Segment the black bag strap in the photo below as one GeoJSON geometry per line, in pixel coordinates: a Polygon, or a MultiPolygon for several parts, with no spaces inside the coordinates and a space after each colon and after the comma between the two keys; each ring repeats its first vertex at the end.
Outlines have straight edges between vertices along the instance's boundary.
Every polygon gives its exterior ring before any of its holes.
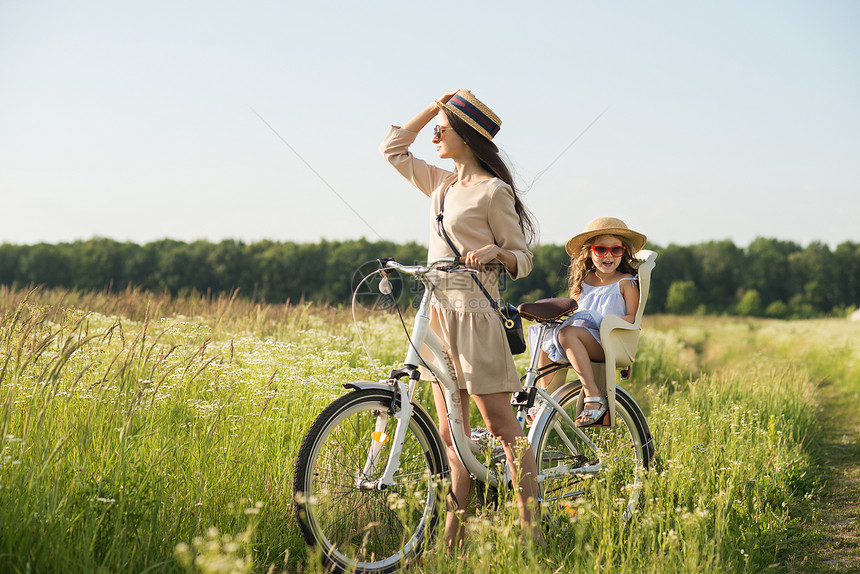
{"type": "MultiPolygon", "coordinates": [[[[444,203],[449,187],[442,194],[440,206],[440,210],[436,218],[437,231],[441,237],[443,237],[451,249],[459,259],[462,255],[453,243],[444,228],[443,220],[444,214],[444,203]]],[[[513,321],[504,315],[500,309],[499,305],[486,289],[476,275],[472,274],[472,279],[489,301],[492,307],[501,317],[507,328],[513,328],[513,321]]]]}

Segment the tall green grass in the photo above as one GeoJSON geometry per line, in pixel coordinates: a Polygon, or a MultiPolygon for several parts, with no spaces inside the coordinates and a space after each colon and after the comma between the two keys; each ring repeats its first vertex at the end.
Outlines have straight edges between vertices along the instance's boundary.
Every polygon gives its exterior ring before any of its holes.
{"type": "MultiPolygon", "coordinates": [[[[353,329],[348,310],[297,305],[258,305],[233,297],[176,298],[131,291],[116,294],[0,289],[0,570],[15,572],[321,571],[300,536],[292,514],[292,467],[300,440],[315,416],[352,380],[382,378],[403,352],[403,330],[396,316],[374,314],[359,317],[362,333],[378,362],[371,366],[353,329]]],[[[658,451],[647,478],[643,504],[632,522],[619,523],[619,510],[609,502],[572,504],[555,510],[546,550],[521,546],[511,499],[503,499],[499,509],[478,508],[469,524],[469,544],[453,558],[437,550],[413,568],[417,572],[562,571],[579,568],[608,572],[738,572],[780,568],[804,507],[815,503],[818,490],[808,449],[817,435],[815,388],[825,377],[847,377],[858,362],[857,330],[841,320],[794,323],[732,320],[653,318],[644,334],[629,389],[646,409],[658,451]]]]}
{"type": "Polygon", "coordinates": [[[317,411],[342,392],[341,382],[372,377],[343,313],[306,307],[262,307],[227,299],[186,302],[194,316],[156,312],[177,305],[172,299],[133,296],[125,306],[110,296],[98,301],[54,293],[4,293],[0,337],[3,462],[0,472],[0,569],[68,572],[170,570],[179,567],[172,554],[178,542],[190,542],[214,526],[227,533],[243,532],[253,516],[256,560],[261,563],[281,561],[287,549],[296,557],[304,550],[291,516],[291,468],[301,436],[317,411]]]}

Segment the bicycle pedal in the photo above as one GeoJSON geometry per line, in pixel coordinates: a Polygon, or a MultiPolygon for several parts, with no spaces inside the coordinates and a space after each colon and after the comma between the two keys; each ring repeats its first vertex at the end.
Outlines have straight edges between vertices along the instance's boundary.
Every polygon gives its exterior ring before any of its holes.
{"type": "Polygon", "coordinates": [[[483,427],[475,427],[471,432],[470,438],[474,442],[482,446],[492,446],[495,441],[495,437],[491,434],[487,428],[483,427]]]}
{"type": "Polygon", "coordinates": [[[535,403],[536,391],[534,387],[531,388],[522,390],[512,395],[510,402],[512,406],[519,407],[531,407],[535,403]]]}
{"type": "Polygon", "coordinates": [[[576,455],[573,460],[573,464],[574,468],[580,468],[596,464],[596,461],[592,462],[586,456],[582,455],[576,455]]]}

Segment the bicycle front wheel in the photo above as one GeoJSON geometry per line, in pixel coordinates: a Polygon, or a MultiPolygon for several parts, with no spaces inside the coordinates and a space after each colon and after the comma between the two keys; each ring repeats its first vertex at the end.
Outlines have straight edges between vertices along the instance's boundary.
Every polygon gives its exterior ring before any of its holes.
{"type": "Polygon", "coordinates": [[[380,491],[375,482],[383,473],[389,460],[397,420],[391,411],[392,393],[386,389],[362,389],[340,397],[317,417],[303,440],[297,459],[294,486],[297,519],[306,542],[319,548],[325,560],[338,572],[392,572],[418,557],[434,533],[439,516],[441,480],[449,476],[447,457],[435,426],[425,410],[415,404],[400,456],[400,466],[393,486],[380,491]]]}
{"type": "MultiPolygon", "coordinates": [[[[574,501],[586,500],[594,504],[619,506],[622,520],[627,520],[637,508],[645,469],[649,467],[653,452],[652,440],[645,417],[632,397],[622,387],[616,387],[616,424],[612,427],[576,427],[568,423],[555,411],[549,411],[536,422],[534,443],[539,474],[546,477],[540,485],[542,503],[547,505],[556,504],[567,506],[574,501]]],[[[569,417],[575,421],[577,402],[582,387],[578,384],[572,384],[556,399],[569,417]]]]}

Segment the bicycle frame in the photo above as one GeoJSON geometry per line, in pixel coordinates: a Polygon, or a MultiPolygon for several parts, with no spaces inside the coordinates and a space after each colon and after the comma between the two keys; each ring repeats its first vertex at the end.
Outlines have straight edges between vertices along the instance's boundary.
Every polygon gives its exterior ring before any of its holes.
{"type": "MultiPolygon", "coordinates": [[[[451,257],[420,266],[404,266],[392,260],[380,260],[380,274],[399,271],[421,281],[425,289],[415,316],[403,367],[392,370],[387,378],[377,381],[353,381],[343,385],[354,392],[335,399],[314,421],[300,445],[293,482],[296,518],[307,543],[321,548],[326,563],[336,571],[392,572],[418,558],[437,528],[455,456],[475,479],[485,484],[486,503],[499,500],[492,491],[511,486],[511,448],[492,440],[486,442],[475,433],[467,436],[469,408],[459,400],[472,401],[459,388],[455,367],[446,345],[430,328],[431,304],[435,305],[436,273],[471,272],[451,257]],[[421,403],[413,400],[421,372],[425,366],[440,387],[436,397],[445,403],[452,444],[447,450],[436,423],[421,403]]],[[[636,511],[644,474],[654,454],[646,419],[628,392],[618,387],[618,422],[608,429],[575,427],[576,413],[582,402],[581,384],[556,376],[546,390],[535,385],[537,381],[565,367],[554,363],[538,367],[542,355],[532,346],[531,360],[523,379],[523,390],[514,394],[511,405],[523,430],[531,419],[527,439],[536,460],[539,502],[563,501],[555,511],[570,511],[565,501],[585,497],[614,507],[619,499],[627,501],[620,519],[627,521],[636,511]],[[607,480],[585,480],[605,471],[607,480]]],[[[540,339],[554,322],[540,320],[540,339]]],[[[380,292],[391,293],[388,280],[379,282],[380,292]]],[[[541,317],[546,306],[537,305],[531,317],[541,317]]],[[[573,307],[563,302],[560,310],[573,307]]]]}
{"type": "MultiPolygon", "coordinates": [[[[442,341],[429,326],[429,310],[433,287],[426,275],[430,270],[437,269],[441,265],[455,265],[457,260],[450,258],[441,258],[429,263],[427,267],[405,266],[390,260],[385,262],[385,266],[414,276],[424,284],[424,292],[414,322],[403,370],[393,372],[388,384],[394,386],[396,373],[402,376],[408,374],[410,382],[408,386],[401,380],[397,380],[395,393],[399,396],[401,408],[394,413],[397,423],[391,451],[384,473],[378,480],[368,483],[357,476],[357,487],[385,489],[395,484],[394,477],[399,467],[399,458],[407,427],[412,414],[412,401],[419,377],[418,370],[419,364],[429,369],[442,387],[448,412],[448,424],[456,454],[473,477],[494,487],[499,487],[499,480],[476,456],[482,449],[466,435],[459,390],[453,365],[442,341]],[[419,351],[426,345],[432,357],[422,356],[419,351]]],[[[532,390],[543,399],[545,405],[539,412],[539,416],[548,416],[555,411],[566,421],[577,438],[596,451],[599,450],[585,433],[575,427],[574,422],[554,398],[543,389],[535,384],[541,375],[537,366],[539,358],[538,353],[532,353],[531,363],[527,369],[523,387],[532,390]]],[[[577,474],[594,474],[600,471],[601,463],[583,467],[559,466],[537,477],[538,483],[556,477],[577,474]]],[[[379,449],[371,449],[362,476],[369,476],[376,465],[379,449]]],[[[519,423],[525,426],[525,407],[520,406],[518,414],[519,423]]],[[[533,432],[539,426],[534,424],[527,438],[530,444],[534,441],[533,432]]],[[[541,325],[540,341],[547,325],[541,325]]],[[[462,268],[459,272],[474,272],[462,268]]]]}

